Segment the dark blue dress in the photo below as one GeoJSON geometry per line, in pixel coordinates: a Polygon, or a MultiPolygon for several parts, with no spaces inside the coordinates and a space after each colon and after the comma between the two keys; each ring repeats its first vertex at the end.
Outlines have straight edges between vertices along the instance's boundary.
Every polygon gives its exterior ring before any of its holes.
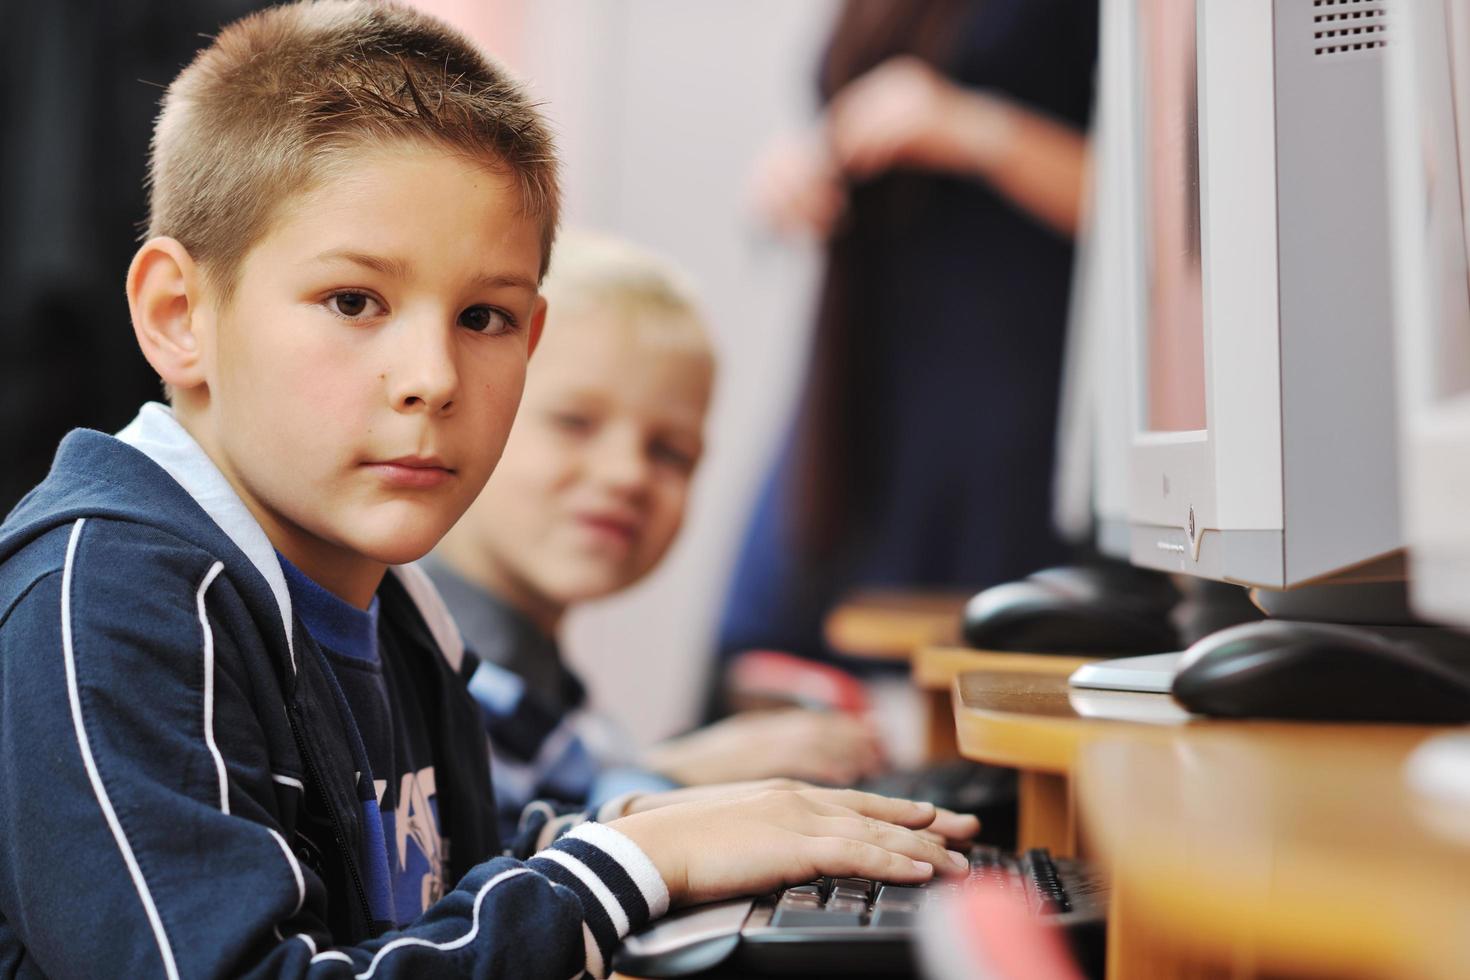
{"type": "MultiPolygon", "coordinates": [[[[809,374],[840,357],[842,395],[835,402],[851,448],[827,499],[851,496],[839,541],[820,557],[806,552],[800,544],[794,474],[812,443],[791,436],[764,487],[739,559],[721,628],[721,652],[770,647],[826,658],[820,623],[831,606],[852,589],[879,586],[975,589],[1023,575],[1066,555],[1050,524],[1055,433],[1072,256],[1071,241],[1030,218],[980,180],[896,171],[854,189],[840,247],[845,250],[840,344],[818,337],[809,374]]],[[[1082,129],[1091,108],[1097,25],[1096,5],[1086,0],[985,0],[966,11],[948,76],[968,87],[991,89],[1082,129]]]]}

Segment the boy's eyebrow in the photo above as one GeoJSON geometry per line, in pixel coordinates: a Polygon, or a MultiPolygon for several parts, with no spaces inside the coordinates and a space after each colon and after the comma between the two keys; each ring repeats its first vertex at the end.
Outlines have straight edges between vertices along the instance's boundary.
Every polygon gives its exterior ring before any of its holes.
{"type": "Polygon", "coordinates": [[[538,283],[532,278],[527,276],[504,273],[478,277],[475,281],[475,285],[490,288],[521,288],[534,293],[538,291],[538,283]]]}
{"type": "Polygon", "coordinates": [[[346,261],[393,278],[408,278],[411,273],[411,264],[404,260],[378,256],[346,249],[338,249],[325,252],[317,256],[318,261],[346,261]]]}
{"type": "MultiPolygon", "coordinates": [[[[389,277],[401,279],[410,278],[412,273],[412,264],[405,260],[369,254],[347,249],[335,249],[317,255],[318,261],[346,261],[369,269],[389,277]]],[[[532,277],[510,273],[481,275],[474,280],[475,286],[487,288],[522,288],[534,293],[538,291],[538,283],[532,277]]]]}

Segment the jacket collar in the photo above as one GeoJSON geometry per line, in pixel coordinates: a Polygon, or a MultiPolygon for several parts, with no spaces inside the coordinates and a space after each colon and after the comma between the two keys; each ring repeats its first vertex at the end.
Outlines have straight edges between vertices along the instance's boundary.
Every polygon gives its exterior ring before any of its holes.
{"type": "Polygon", "coordinates": [[[235,544],[268,583],[279,610],[294,674],[296,661],[291,625],[293,621],[290,594],[274,546],[216,465],[174,416],[170,408],[155,401],[144,405],[129,425],[116,434],[116,438],[142,453],[163,469],[180,485],[235,544]]]}

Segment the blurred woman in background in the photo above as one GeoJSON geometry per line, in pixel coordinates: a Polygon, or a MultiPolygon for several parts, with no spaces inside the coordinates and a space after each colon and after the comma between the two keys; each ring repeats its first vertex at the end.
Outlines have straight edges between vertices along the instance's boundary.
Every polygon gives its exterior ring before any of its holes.
{"type": "Polygon", "coordinates": [[[777,230],[819,236],[827,247],[811,362],[798,419],[759,498],[720,626],[723,657],[748,649],[781,649],[813,657],[832,657],[822,639],[822,619],[843,594],[862,587],[982,588],[1055,562],[1066,553],[1050,527],[1051,476],[1074,230],[1079,219],[1097,37],[1095,0],[847,0],[827,49],[819,76],[825,111],[813,129],[771,149],[757,175],[757,203],[777,230]]]}

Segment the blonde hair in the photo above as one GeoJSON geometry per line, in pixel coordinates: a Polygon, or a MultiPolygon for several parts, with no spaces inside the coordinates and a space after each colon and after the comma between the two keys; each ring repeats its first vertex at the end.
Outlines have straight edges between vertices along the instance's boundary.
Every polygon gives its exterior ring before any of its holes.
{"type": "Polygon", "coordinates": [[[541,293],[547,297],[551,319],[558,320],[563,314],[584,312],[592,308],[617,314],[622,320],[642,324],[656,324],[661,331],[714,355],[702,312],[691,283],[672,263],[650,251],[611,236],[585,231],[565,233],[559,242],[541,293]]]}
{"type": "Polygon", "coordinates": [[[322,182],[350,151],[397,141],[415,141],[468,155],[515,179],[524,213],[542,224],[542,275],[546,272],[557,225],[560,197],[554,139],[518,82],[458,31],[430,16],[397,3],[356,0],[316,0],[267,9],[230,24],[175,79],[166,93],[151,143],[149,236],[176,237],[204,268],[210,281],[228,298],[242,257],[266,232],[286,200],[322,182]]]}

